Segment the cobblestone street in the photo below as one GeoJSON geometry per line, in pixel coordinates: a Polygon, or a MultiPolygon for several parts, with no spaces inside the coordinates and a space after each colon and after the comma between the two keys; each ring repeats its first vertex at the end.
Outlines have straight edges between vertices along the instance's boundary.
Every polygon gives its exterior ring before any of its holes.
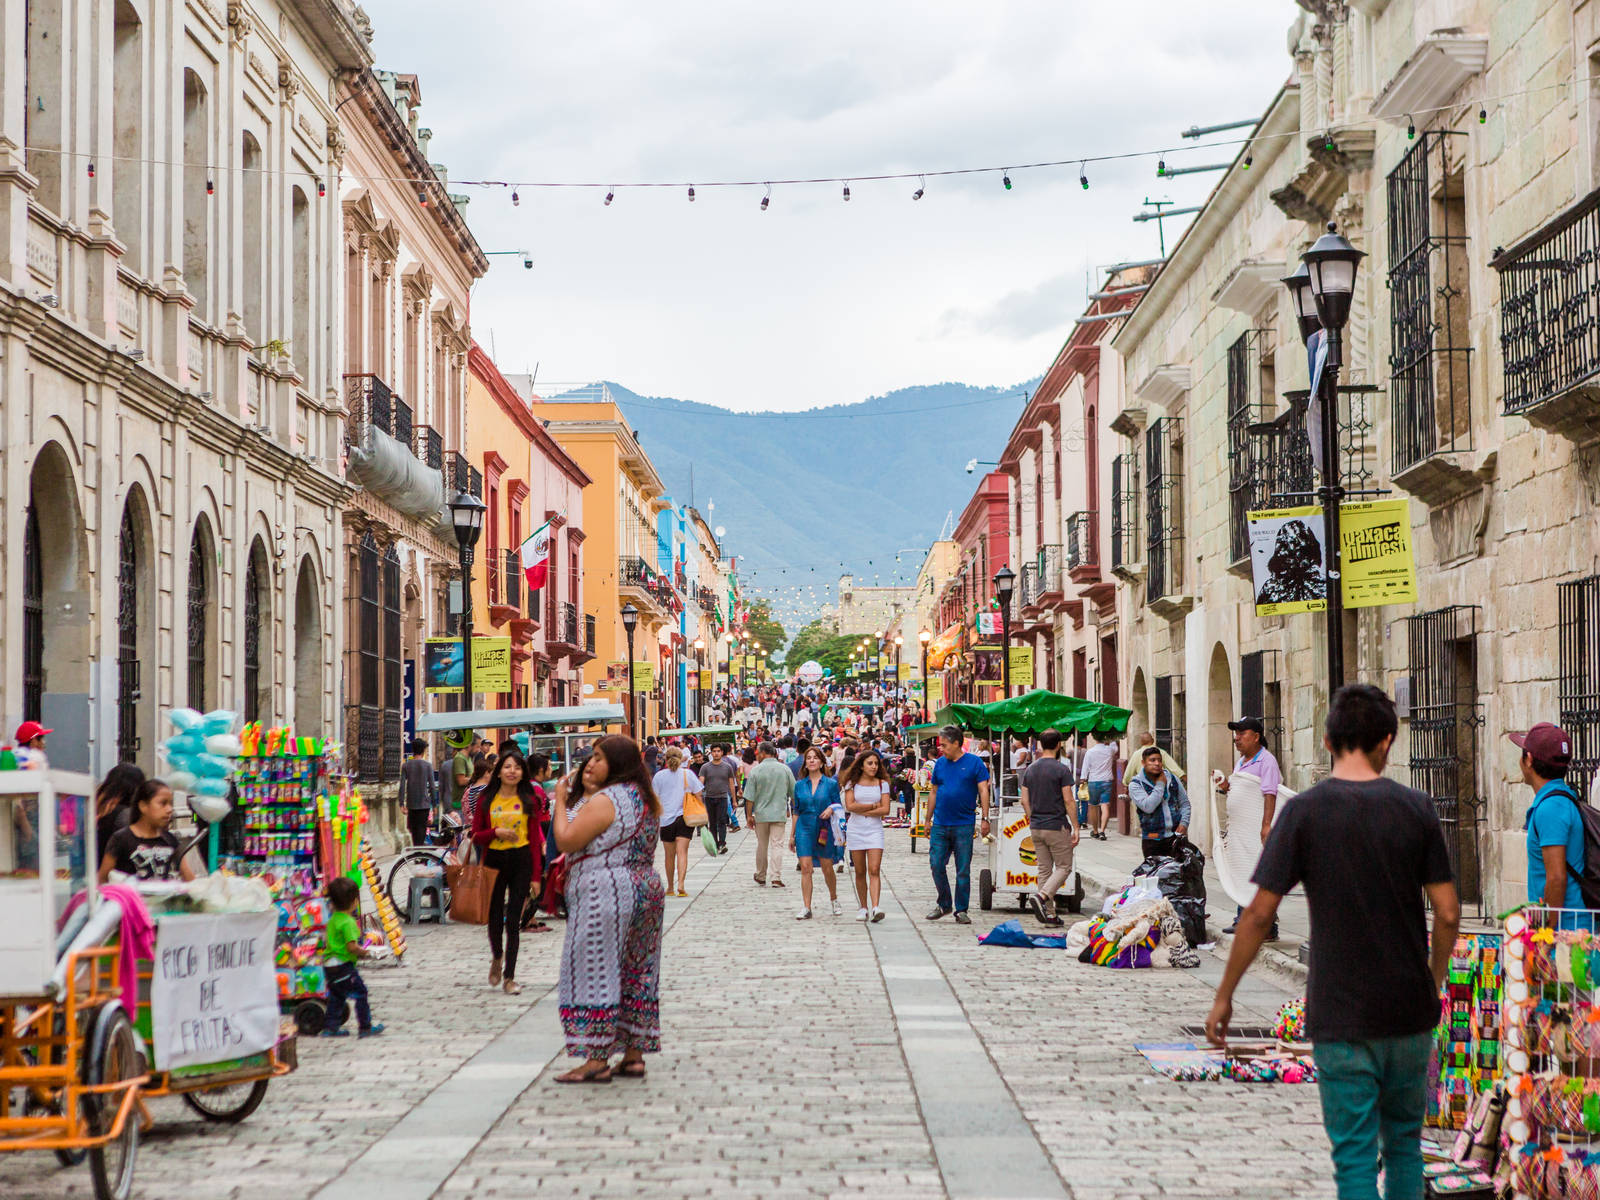
{"type": "MultiPolygon", "coordinates": [[[[176,1101],[157,1104],[158,1126],[142,1145],[135,1195],[221,1198],[501,1196],[1018,1197],[1327,1197],[1332,1191],[1314,1087],[1170,1083],[1149,1071],[1132,1043],[1181,1039],[1180,1025],[1203,1020],[1221,963],[1207,955],[1200,970],[1118,972],[1082,965],[1059,953],[978,948],[974,934],[1011,912],[977,913],[973,928],[921,919],[932,893],[925,862],[895,830],[885,862],[887,920],[863,928],[844,889],[845,915],[795,922],[799,882],[787,869],[784,892],[752,883],[753,838],[735,833],[730,854],[694,865],[688,900],[669,900],[663,971],[665,1046],[646,1081],[569,1089],[550,1082],[564,1061],[554,999],[561,933],[524,936],[521,998],[488,990],[482,929],[462,926],[413,928],[405,966],[368,971],[375,1013],[389,1028],[377,1041],[301,1041],[299,1071],[273,1085],[263,1106],[240,1127],[204,1125],[176,1101]]],[[[20,1200],[89,1195],[89,1173],[38,1154],[0,1157],[0,1195],[20,1200]]],[[[1264,1021],[1292,986],[1268,976],[1247,980],[1235,1021],[1264,1021]]]]}

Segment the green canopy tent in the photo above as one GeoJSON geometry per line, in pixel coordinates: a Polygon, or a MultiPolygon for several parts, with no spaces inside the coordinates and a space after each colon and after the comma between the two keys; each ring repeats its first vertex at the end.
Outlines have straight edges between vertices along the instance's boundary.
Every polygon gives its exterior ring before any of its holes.
{"type": "Polygon", "coordinates": [[[938,714],[938,721],[943,722],[948,712],[956,724],[968,729],[1030,735],[1053,729],[1066,733],[1090,733],[1125,734],[1132,714],[1130,710],[1040,689],[1019,696],[981,705],[953,704],[938,714]]]}

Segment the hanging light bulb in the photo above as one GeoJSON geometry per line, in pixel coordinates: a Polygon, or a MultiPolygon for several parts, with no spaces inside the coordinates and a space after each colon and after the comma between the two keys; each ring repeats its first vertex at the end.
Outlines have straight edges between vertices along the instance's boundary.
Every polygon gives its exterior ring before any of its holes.
{"type": "Polygon", "coordinates": [[[925,193],[925,177],[919,177],[919,185],[912,195],[912,200],[917,201],[921,199],[925,193]]]}
{"type": "Polygon", "coordinates": [[[851,197],[850,187],[848,182],[846,182],[843,187],[843,200],[847,203],[851,197]]]}
{"type": "Polygon", "coordinates": [[[206,186],[207,195],[210,196],[214,195],[215,188],[214,187],[214,181],[208,178],[206,186]]]}
{"type": "Polygon", "coordinates": [[[325,182],[319,178],[317,182],[318,192],[319,199],[326,196],[326,189],[325,182]]]}
{"type": "Polygon", "coordinates": [[[1407,136],[1408,140],[1414,140],[1416,133],[1414,121],[1410,114],[1406,114],[1407,118],[1407,136]]]}
{"type": "Polygon", "coordinates": [[[687,197],[690,202],[695,201],[695,190],[692,184],[688,186],[687,197]]]}
{"type": "Polygon", "coordinates": [[[1083,190],[1088,190],[1090,185],[1086,172],[1086,162],[1080,164],[1080,185],[1083,190]]]}
{"type": "Polygon", "coordinates": [[[1011,190],[1013,186],[1008,171],[1003,174],[1002,184],[1006,190],[1011,190]]]}
{"type": "MultiPolygon", "coordinates": [[[[608,189],[603,202],[603,206],[609,206],[612,204],[614,197],[614,191],[608,189]]],[[[691,192],[691,200],[692,198],[692,190],[691,192]]]]}
{"type": "Polygon", "coordinates": [[[513,189],[511,195],[511,199],[513,206],[520,206],[520,197],[517,190],[513,189]]]}
{"type": "Polygon", "coordinates": [[[1485,108],[1480,108],[1478,116],[1480,125],[1486,124],[1487,118],[1487,113],[1485,108]]]}
{"type": "Polygon", "coordinates": [[[1324,149],[1330,151],[1336,149],[1333,137],[1331,131],[1325,131],[1324,138],[1324,149]]]}
{"type": "Polygon", "coordinates": [[[1166,169],[1165,164],[1164,159],[1158,160],[1158,169],[1157,171],[1158,177],[1164,177],[1166,169]]]}
{"type": "Polygon", "coordinates": [[[95,176],[95,167],[92,161],[87,166],[87,172],[88,178],[93,179],[95,176]]]}
{"type": "Polygon", "coordinates": [[[770,203],[771,195],[771,187],[768,183],[766,193],[762,198],[760,202],[760,208],[762,212],[767,211],[770,203]]]}
{"type": "Polygon", "coordinates": [[[425,190],[419,188],[418,193],[418,198],[419,206],[424,207],[428,207],[428,198],[425,190]]]}
{"type": "Polygon", "coordinates": [[[1247,151],[1246,155],[1243,161],[1242,168],[1248,171],[1253,164],[1253,153],[1247,151]]]}

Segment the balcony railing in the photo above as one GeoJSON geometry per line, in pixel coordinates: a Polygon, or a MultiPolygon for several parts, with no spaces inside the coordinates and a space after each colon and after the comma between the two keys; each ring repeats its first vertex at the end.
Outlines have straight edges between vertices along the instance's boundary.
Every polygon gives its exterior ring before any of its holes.
{"type": "Polygon", "coordinates": [[[558,621],[554,640],[564,645],[576,648],[582,644],[579,640],[578,612],[573,602],[561,601],[558,607],[558,621]]]}
{"type": "Polygon", "coordinates": [[[622,556],[619,560],[619,582],[621,587],[643,591],[661,608],[670,610],[677,601],[669,579],[653,568],[642,558],[635,556],[622,556]]]}
{"type": "Polygon", "coordinates": [[[502,560],[498,554],[492,551],[485,558],[485,577],[488,602],[492,605],[500,603],[503,590],[502,583],[502,560]]]}
{"type": "Polygon", "coordinates": [[[443,436],[439,431],[429,426],[420,424],[412,426],[412,450],[416,457],[428,467],[438,470],[442,470],[444,462],[443,436]]]}
{"type": "Polygon", "coordinates": [[[522,596],[524,579],[521,566],[519,549],[507,548],[504,552],[504,601],[506,605],[519,610],[522,608],[522,596]]]}
{"type": "Polygon", "coordinates": [[[1092,510],[1076,512],[1068,517],[1066,531],[1067,570],[1076,577],[1080,572],[1098,569],[1098,513],[1092,510]]]}
{"type": "Polygon", "coordinates": [[[444,469],[446,488],[451,497],[468,487],[470,471],[468,461],[464,455],[458,452],[451,452],[447,457],[444,469]]]}
{"type": "Polygon", "coordinates": [[[1499,251],[1491,261],[1501,279],[1501,332],[1505,412],[1580,439],[1590,433],[1600,416],[1600,401],[1595,398],[1595,382],[1600,373],[1600,189],[1508,251],[1499,251]]]}
{"type": "Polygon", "coordinates": [[[345,374],[346,404],[348,415],[346,421],[346,444],[359,444],[365,429],[369,427],[377,429],[409,446],[411,442],[412,411],[379,375],[367,373],[345,374]]]}
{"type": "Polygon", "coordinates": [[[1039,569],[1036,563],[1029,562],[1023,564],[1018,586],[1020,609],[1027,609],[1036,605],[1042,592],[1040,585],[1039,569]]]}
{"type": "Polygon", "coordinates": [[[1141,544],[1138,519],[1139,501],[1138,457],[1134,451],[1128,451],[1113,459],[1111,489],[1112,508],[1111,519],[1111,567],[1114,572],[1128,573],[1136,570],[1142,561],[1141,544]]]}
{"type": "Polygon", "coordinates": [[[584,652],[592,657],[595,653],[596,641],[596,617],[592,614],[584,614],[584,652]]]}

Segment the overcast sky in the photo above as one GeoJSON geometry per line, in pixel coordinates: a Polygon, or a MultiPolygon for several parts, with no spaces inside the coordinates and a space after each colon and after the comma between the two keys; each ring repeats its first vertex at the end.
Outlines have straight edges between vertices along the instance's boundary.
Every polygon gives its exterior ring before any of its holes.
{"type": "MultiPolygon", "coordinates": [[[[763,189],[707,188],[704,181],[913,172],[1115,153],[1174,145],[1182,128],[1258,116],[1289,73],[1284,34],[1300,10],[1289,0],[1122,0],[1121,4],[1055,0],[815,0],[791,6],[717,0],[548,2],[540,0],[369,0],[379,67],[419,74],[431,157],[458,179],[701,182],[692,205],[681,188],[620,189],[608,209],[599,191],[522,189],[518,208],[506,192],[474,189],[466,215],[485,250],[529,249],[535,269],[501,256],[472,296],[472,331],[508,373],[538,368],[540,384],[611,378],[637,391],[741,409],[799,409],[854,400],[917,383],[1009,384],[1044,372],[1082,306],[1090,266],[1156,256],[1156,226],[1129,221],[1145,196],[1198,203],[1216,175],[1156,181],[1154,162],[1089,165],[1090,191],[1080,189],[1077,168],[1015,172],[1009,193],[996,174],[927,181],[925,198],[913,204],[916,181],[856,182],[848,204],[835,184],[775,188],[769,212],[758,208],[763,189]]],[[[1169,163],[1226,161],[1233,148],[1169,155],[1169,163]]]]}

